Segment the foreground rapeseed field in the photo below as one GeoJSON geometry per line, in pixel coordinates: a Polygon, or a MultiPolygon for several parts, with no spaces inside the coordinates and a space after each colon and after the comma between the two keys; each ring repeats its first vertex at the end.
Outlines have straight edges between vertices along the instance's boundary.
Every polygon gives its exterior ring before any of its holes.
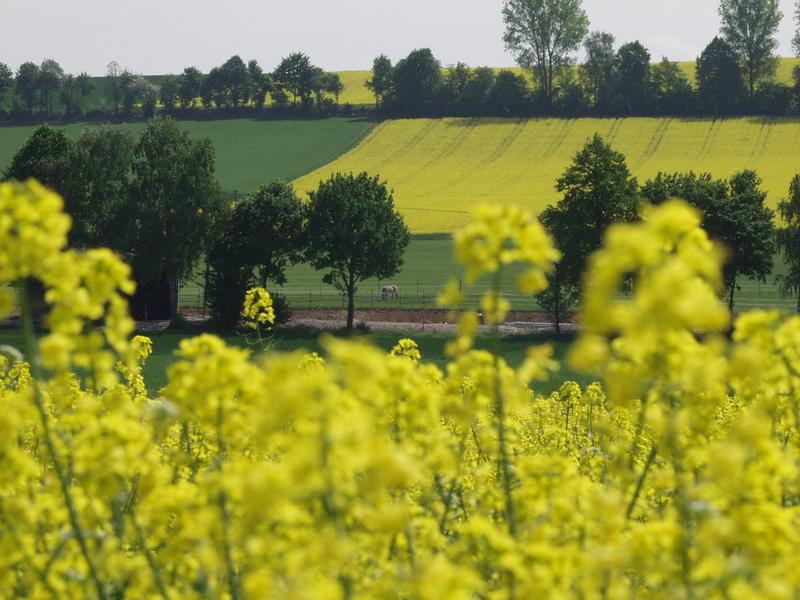
{"type": "MultiPolygon", "coordinates": [[[[107,250],[80,252],[65,249],[69,223],[58,196],[33,183],[0,185],[0,283],[39,279],[50,307],[46,334],[36,339],[26,286],[21,286],[26,362],[16,348],[2,348],[0,363],[0,595],[4,598],[320,599],[635,598],[794,599],[800,582],[800,318],[759,311],[740,316],[728,338],[728,315],[717,300],[722,256],[699,226],[699,216],[679,201],[645,213],[641,224],[614,226],[591,262],[582,317],[585,328],[572,351],[572,363],[603,381],[583,389],[569,381],[547,397],[534,392],[555,366],[546,347],[534,347],[516,370],[495,354],[472,347],[477,316],[466,312],[445,369],[424,362],[414,341],[401,339],[389,355],[359,342],[328,340],[321,356],[269,353],[256,365],[245,351],[208,334],[182,342],[162,390],[147,390],[140,373],[152,346],[147,338],[135,337],[123,295],[132,292],[129,268],[107,250]],[[618,288],[631,275],[635,281],[632,301],[619,301],[618,288]]],[[[482,208],[454,239],[465,282],[497,280],[514,264],[520,290],[541,291],[557,254],[532,212],[495,205],[482,208]]],[[[244,300],[243,315],[256,337],[272,319],[271,297],[255,289],[244,300]]],[[[482,307],[489,324],[502,321],[509,306],[496,287],[485,292],[482,307]]],[[[461,289],[453,283],[442,294],[442,303],[457,307],[461,289]]]]}
{"type": "Polygon", "coordinates": [[[339,170],[380,174],[395,191],[396,203],[414,233],[452,232],[469,222],[471,209],[488,199],[500,204],[518,204],[536,212],[559,199],[554,187],[557,179],[592,134],[599,133],[617,150],[626,155],[630,170],[642,180],[662,171],[708,171],[718,177],[726,177],[741,169],[755,169],[763,179],[772,207],[787,193],[790,180],[800,171],[800,119],[757,117],[718,120],[658,118],[596,119],[544,119],[524,120],[502,119],[415,119],[387,121],[375,128],[362,143],[332,162],[296,180],[298,191],[305,192],[315,188],[320,180],[339,170]]]}

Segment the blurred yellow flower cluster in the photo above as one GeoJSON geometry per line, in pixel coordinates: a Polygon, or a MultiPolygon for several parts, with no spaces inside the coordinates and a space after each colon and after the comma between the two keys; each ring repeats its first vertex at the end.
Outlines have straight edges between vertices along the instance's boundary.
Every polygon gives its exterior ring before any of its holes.
{"type": "MultiPolygon", "coordinates": [[[[132,289],[125,266],[106,251],[83,253],[66,250],[58,198],[32,183],[0,185],[0,284],[34,277],[44,285],[49,333],[37,341],[27,327],[26,362],[12,349],[0,351],[0,598],[340,599],[615,598],[796,598],[800,583],[800,337],[800,319],[756,312],[740,318],[730,339],[716,332],[729,324],[716,296],[721,259],[686,206],[674,203],[648,213],[642,223],[613,230],[591,265],[575,361],[605,380],[583,388],[569,381],[547,396],[530,383],[546,377],[555,367],[548,348],[533,348],[518,368],[489,352],[472,349],[469,327],[462,331],[465,342],[450,364],[440,367],[424,361],[415,342],[401,339],[389,355],[363,342],[324,339],[324,354],[252,354],[208,334],[181,342],[163,390],[147,390],[140,369],[153,348],[147,338],[131,337],[123,299],[132,289]],[[31,239],[44,239],[46,252],[19,249],[31,239]],[[623,302],[617,291],[626,282],[633,287],[633,298],[623,302]]],[[[459,240],[459,252],[474,278],[511,261],[525,263],[531,274],[544,273],[557,255],[528,215],[487,211],[459,240]]],[[[255,292],[246,301],[256,322],[266,311],[266,298],[255,292]]],[[[491,307],[503,305],[499,288],[492,289],[491,307]]]]}
{"type": "Polygon", "coordinates": [[[258,330],[262,328],[271,326],[275,320],[275,316],[272,299],[268,291],[263,288],[252,288],[246,292],[243,308],[241,315],[244,319],[246,326],[251,329],[258,330]]]}

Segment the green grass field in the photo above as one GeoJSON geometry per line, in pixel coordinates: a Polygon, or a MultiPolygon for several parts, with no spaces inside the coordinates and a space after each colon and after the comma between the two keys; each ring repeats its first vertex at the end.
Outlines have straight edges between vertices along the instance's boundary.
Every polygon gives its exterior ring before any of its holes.
{"type": "MultiPolygon", "coordinates": [[[[512,366],[517,367],[524,360],[527,350],[531,345],[552,344],[555,358],[560,362],[560,370],[554,374],[549,381],[535,384],[535,389],[540,392],[547,393],[556,389],[566,380],[573,380],[585,386],[592,382],[591,378],[573,371],[564,361],[571,342],[571,337],[556,338],[548,336],[507,336],[500,339],[500,353],[512,366]]],[[[153,353],[147,361],[143,373],[149,390],[153,396],[166,384],[166,371],[174,359],[174,354],[181,340],[199,333],[194,331],[168,331],[148,336],[153,340],[153,353]]],[[[303,330],[278,331],[270,342],[266,351],[290,352],[297,350],[316,351],[323,354],[317,333],[303,330]]],[[[412,337],[417,341],[424,360],[438,365],[443,368],[446,364],[444,349],[449,337],[439,334],[417,334],[412,337]]],[[[381,332],[368,334],[365,338],[378,347],[388,351],[403,337],[408,337],[398,333],[381,332]]],[[[0,345],[11,345],[19,349],[22,345],[21,331],[16,329],[0,329],[0,345]]],[[[250,348],[256,357],[262,351],[256,346],[249,346],[245,338],[229,332],[216,332],[230,345],[250,348]]],[[[480,337],[477,342],[478,348],[488,348],[491,341],[488,337],[480,337]]]]}
{"type": "MultiPolygon", "coordinates": [[[[458,277],[461,270],[454,258],[451,238],[446,235],[432,236],[413,236],[404,258],[404,265],[399,273],[389,281],[368,280],[360,283],[356,297],[356,309],[405,309],[436,308],[436,297],[448,280],[458,277]],[[380,292],[383,284],[396,283],[401,291],[401,299],[383,299],[380,292]]],[[[332,286],[322,283],[322,274],[304,263],[289,268],[287,272],[288,283],[284,286],[270,289],[285,295],[293,308],[346,308],[346,298],[332,286]]],[[[785,270],[781,257],[777,255],[773,272],[764,283],[747,280],[738,282],[741,288],[736,294],[736,312],[758,308],[779,310],[787,315],[796,311],[796,298],[782,298],[774,277],[785,270]]],[[[515,271],[510,269],[501,283],[503,292],[516,310],[540,310],[534,296],[519,293],[514,282],[515,271]]],[[[202,273],[185,282],[181,292],[181,306],[200,307],[203,303],[202,273]]],[[[482,279],[472,286],[463,286],[468,307],[478,307],[481,296],[491,282],[482,279]]]]}
{"type": "MultiPolygon", "coordinates": [[[[373,126],[369,122],[337,118],[314,120],[267,120],[245,119],[197,121],[178,121],[179,126],[197,137],[208,137],[213,143],[216,154],[217,176],[225,192],[247,193],[275,179],[291,180],[332,160],[358,143],[373,126]]],[[[34,126],[0,126],[0,172],[7,167],[14,154],[34,130],[34,126]]],[[[70,136],[76,137],[83,129],[97,125],[75,124],[62,127],[70,136]]],[[[136,134],[145,126],[141,123],[124,124],[136,134]]]]}
{"type": "Polygon", "coordinates": [[[800,119],[758,117],[717,120],[658,118],[596,119],[412,119],[387,121],[375,128],[363,142],[327,165],[296,180],[297,191],[306,192],[335,171],[365,171],[382,176],[395,191],[395,201],[414,233],[452,232],[470,220],[470,209],[481,203],[516,203],[538,212],[560,198],[553,188],[558,177],[571,162],[575,154],[594,133],[599,133],[617,150],[625,154],[631,171],[643,181],[661,171],[708,171],[718,177],[727,177],[738,170],[749,168],[759,171],[773,207],[786,192],[793,176],[800,171],[800,119]]]}

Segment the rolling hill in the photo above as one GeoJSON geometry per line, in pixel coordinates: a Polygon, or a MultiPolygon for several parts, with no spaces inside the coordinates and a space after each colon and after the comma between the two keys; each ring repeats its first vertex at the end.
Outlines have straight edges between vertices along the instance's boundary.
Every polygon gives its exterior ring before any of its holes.
{"type": "Polygon", "coordinates": [[[299,192],[307,192],[335,171],[367,171],[385,178],[395,191],[395,201],[414,233],[452,232],[469,220],[469,209],[482,202],[518,203],[537,211],[558,200],[553,184],[590,136],[598,131],[615,149],[624,153],[632,172],[642,180],[662,171],[706,171],[723,178],[743,168],[757,169],[770,195],[769,203],[774,206],[787,190],[792,177],[800,171],[800,120],[758,117],[717,120],[657,118],[600,119],[530,119],[415,119],[386,121],[374,129],[362,143],[330,163],[294,181],[299,192]]]}

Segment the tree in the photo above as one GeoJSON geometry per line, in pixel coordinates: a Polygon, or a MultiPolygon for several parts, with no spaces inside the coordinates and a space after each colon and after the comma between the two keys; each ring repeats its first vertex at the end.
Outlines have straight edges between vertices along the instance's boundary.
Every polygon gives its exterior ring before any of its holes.
{"type": "Polygon", "coordinates": [[[344,85],[339,74],[337,73],[327,72],[323,74],[322,83],[324,92],[333,95],[337,107],[339,104],[340,96],[344,89],[344,85]]]}
{"type": "Polygon", "coordinates": [[[215,316],[224,326],[234,325],[238,320],[243,297],[249,287],[256,285],[266,288],[268,284],[283,285],[286,281],[285,269],[303,256],[303,206],[290,184],[277,181],[261,187],[258,191],[236,203],[219,227],[220,234],[215,236],[210,246],[208,256],[208,293],[215,316]]]}
{"type": "Polygon", "coordinates": [[[31,62],[24,62],[18,69],[15,81],[15,90],[17,95],[23,102],[28,112],[33,113],[36,103],[39,88],[38,81],[40,75],[38,66],[31,62]]]}
{"type": "Polygon", "coordinates": [[[640,43],[636,41],[620,46],[615,61],[615,72],[616,86],[619,97],[625,111],[630,114],[640,114],[646,111],[648,103],[650,76],[650,52],[640,43]]]}
{"type": "Polygon", "coordinates": [[[375,98],[376,107],[380,107],[383,103],[385,96],[390,92],[393,80],[393,68],[391,60],[386,55],[382,54],[373,60],[372,76],[364,83],[366,88],[372,91],[375,98]]]}
{"type": "Polygon", "coordinates": [[[250,94],[250,78],[247,67],[244,62],[238,55],[234,55],[223,64],[221,68],[223,85],[226,89],[226,94],[230,101],[234,107],[240,107],[248,102],[250,94]]]}
{"type": "Polygon", "coordinates": [[[268,74],[264,73],[262,68],[258,64],[256,60],[250,60],[247,67],[250,87],[249,95],[253,102],[256,108],[261,108],[265,105],[267,95],[273,88],[273,84],[272,77],[268,74]]]}
{"type": "Polygon", "coordinates": [[[273,73],[273,80],[277,88],[286,92],[291,93],[294,105],[296,105],[301,96],[301,85],[304,74],[312,66],[309,57],[302,53],[293,53],[283,59],[273,73]]]}
{"type": "Polygon", "coordinates": [[[86,238],[88,209],[82,201],[79,191],[79,179],[75,167],[75,143],[60,129],[55,129],[45,124],[36,129],[16,153],[3,174],[3,180],[24,181],[29,178],[34,178],[44,185],[56,191],[63,197],[66,211],[74,220],[70,234],[70,244],[74,246],[85,246],[86,238]]]}
{"type": "Polygon", "coordinates": [[[466,110],[476,114],[483,114],[487,111],[491,98],[492,91],[495,85],[496,77],[494,69],[487,67],[478,67],[473,69],[465,86],[462,95],[462,104],[466,110]]]}
{"type": "Polygon", "coordinates": [[[116,61],[112,61],[107,65],[105,83],[108,98],[113,106],[115,114],[119,112],[120,103],[122,99],[122,84],[120,77],[122,70],[120,66],[116,61]]]}
{"type": "Polygon", "coordinates": [[[137,76],[131,71],[127,69],[123,69],[118,77],[124,114],[128,115],[132,114],[137,98],[139,90],[137,87],[137,76]]]}
{"type": "Polygon", "coordinates": [[[700,108],[713,114],[720,115],[729,115],[735,113],[745,98],[746,89],[741,69],[738,62],[738,58],[732,47],[723,39],[719,37],[715,37],[704,50],[696,62],[696,75],[700,108]]]}
{"type": "Polygon", "coordinates": [[[600,31],[595,31],[588,35],[584,42],[584,47],[586,55],[586,61],[581,67],[581,77],[589,93],[590,101],[597,107],[606,106],[610,100],[613,90],[612,80],[615,61],[614,45],[615,39],[613,35],[600,31]]]}
{"type": "Polygon", "coordinates": [[[315,269],[326,271],[323,280],[345,292],[348,297],[347,330],[353,329],[354,299],[359,282],[368,278],[386,279],[396,274],[402,265],[404,252],[410,240],[409,232],[402,217],[395,209],[392,194],[377,176],[371,177],[366,172],[358,175],[337,173],[308,195],[306,235],[309,261],[315,269]]]}
{"type": "Polygon", "coordinates": [[[128,128],[104,125],[84,130],[76,141],[73,165],[74,175],[79,185],[80,205],[85,208],[83,217],[85,246],[90,247],[109,247],[122,253],[127,250],[124,243],[125,237],[119,233],[125,231],[129,217],[126,209],[130,195],[133,155],[136,141],[128,128]]]}
{"type": "Polygon", "coordinates": [[[212,104],[221,109],[226,103],[226,89],[224,79],[224,75],[220,67],[213,67],[208,74],[203,80],[200,91],[200,95],[205,106],[209,108],[212,104]]]}
{"type": "Polygon", "coordinates": [[[796,56],[800,56],[800,0],[796,0],[795,4],[794,19],[795,29],[795,33],[793,37],[792,44],[796,56]]]}
{"type": "Polygon", "coordinates": [[[63,82],[65,75],[63,70],[55,60],[51,59],[46,59],[41,64],[39,70],[38,86],[41,92],[41,98],[45,114],[49,115],[53,113],[54,101],[57,96],[63,82]]]}
{"type": "Polygon", "coordinates": [[[442,81],[442,73],[441,64],[434,56],[429,48],[413,50],[408,56],[400,60],[392,71],[392,86],[390,94],[384,97],[385,102],[392,110],[404,115],[415,116],[429,114],[436,108],[436,101],[442,81]]]}
{"type": "Polygon", "coordinates": [[[13,73],[9,67],[5,63],[0,63],[0,109],[2,108],[7,91],[11,89],[14,82],[13,77],[13,73]]]}
{"type": "Polygon", "coordinates": [[[64,77],[59,94],[59,101],[64,106],[65,114],[70,115],[79,114],[80,110],[79,108],[78,87],[76,77],[71,74],[64,77]]]}
{"type": "Polygon", "coordinates": [[[444,114],[452,114],[453,111],[459,112],[463,107],[463,95],[470,77],[470,68],[464,63],[460,62],[455,65],[448,68],[442,84],[440,88],[439,103],[444,114]]]}
{"type": "Polygon", "coordinates": [[[504,41],[507,49],[513,53],[518,64],[534,73],[546,103],[550,106],[554,98],[555,82],[558,75],[572,63],[571,53],[577,50],[588,31],[589,20],[582,6],[582,0],[505,0],[502,12],[505,28],[504,41]]]}
{"type": "Polygon", "coordinates": [[[85,72],[81,72],[75,79],[76,89],[78,96],[78,112],[82,115],[84,111],[86,97],[91,93],[95,86],[90,76],[85,72]]]}
{"type": "Polygon", "coordinates": [[[178,101],[180,89],[180,80],[178,76],[172,75],[167,75],[161,82],[159,90],[159,100],[163,106],[165,111],[170,112],[174,108],[177,101],[178,101]]]}
{"type": "Polygon", "coordinates": [[[638,193],[636,179],[630,175],[624,155],[612,149],[597,133],[576,155],[572,163],[557,181],[556,190],[563,195],[556,208],[560,212],[554,214],[559,218],[552,221],[551,226],[562,241],[562,260],[564,285],[579,286],[590,255],[601,247],[605,231],[612,223],[636,220],[638,193]]]}
{"type": "Polygon", "coordinates": [[[796,175],[791,182],[789,189],[789,198],[778,203],[778,213],[780,217],[782,226],[777,230],[777,247],[783,253],[786,271],[777,278],[782,294],[786,297],[795,296],[797,300],[797,312],[800,313],[800,175],[796,175]]]}
{"type": "Polygon", "coordinates": [[[195,99],[201,95],[201,90],[203,86],[204,78],[203,74],[195,67],[186,67],[179,77],[179,89],[178,94],[181,107],[185,109],[190,108],[194,105],[195,99]]]}
{"type": "Polygon", "coordinates": [[[737,281],[742,277],[748,277],[764,282],[767,276],[772,270],[775,246],[774,212],[765,206],[767,194],[759,188],[762,182],[754,170],[746,170],[733,175],[729,181],[730,193],[730,202],[717,214],[716,223],[710,223],[709,232],[713,237],[718,237],[727,247],[730,254],[723,270],[724,281],[728,294],[729,310],[734,311],[734,294],[737,289],[737,281]]]}
{"type": "MultiPolygon", "coordinates": [[[[580,297],[579,288],[574,280],[568,276],[569,265],[563,260],[555,264],[548,276],[548,287],[537,296],[537,300],[540,307],[551,314],[554,321],[556,334],[560,335],[564,314],[576,305],[580,297]]],[[[571,242],[570,236],[577,228],[574,223],[568,222],[571,216],[570,212],[557,207],[548,206],[538,218],[553,239],[556,247],[564,255],[564,251],[571,242]]]]}
{"type": "Polygon", "coordinates": [[[737,55],[743,68],[750,98],[754,97],[756,86],[764,79],[773,76],[777,68],[778,60],[775,54],[778,44],[776,36],[782,17],[778,0],[721,0],[719,8],[722,35],[737,55]]]}
{"type": "Polygon", "coordinates": [[[659,112],[663,114],[676,115],[686,114],[693,107],[693,90],[690,82],[678,63],[670,61],[664,56],[661,62],[654,65],[651,69],[651,88],[659,112]]]}
{"type": "Polygon", "coordinates": [[[173,318],[177,313],[179,280],[190,272],[204,252],[209,229],[222,207],[223,197],[214,177],[214,151],[209,139],[193,139],[170,119],[155,118],[143,131],[134,150],[132,190],[126,218],[130,225],[126,235],[127,254],[131,255],[135,277],[141,282],[167,281],[169,289],[169,311],[173,318]]]}
{"type": "Polygon", "coordinates": [[[525,114],[529,99],[529,86],[525,77],[512,71],[505,69],[498,72],[490,97],[490,105],[494,114],[505,116],[513,115],[520,116],[525,114]]]}
{"type": "Polygon", "coordinates": [[[737,281],[742,277],[751,277],[763,281],[770,272],[775,249],[773,215],[772,211],[765,207],[766,193],[760,190],[761,181],[754,171],[741,171],[727,181],[714,179],[708,174],[695,175],[694,173],[669,175],[661,173],[643,185],[641,190],[643,197],[656,205],[674,197],[682,198],[700,210],[703,216],[702,225],[712,239],[716,240],[728,250],[728,257],[722,272],[729,309],[733,310],[737,281]]]}

